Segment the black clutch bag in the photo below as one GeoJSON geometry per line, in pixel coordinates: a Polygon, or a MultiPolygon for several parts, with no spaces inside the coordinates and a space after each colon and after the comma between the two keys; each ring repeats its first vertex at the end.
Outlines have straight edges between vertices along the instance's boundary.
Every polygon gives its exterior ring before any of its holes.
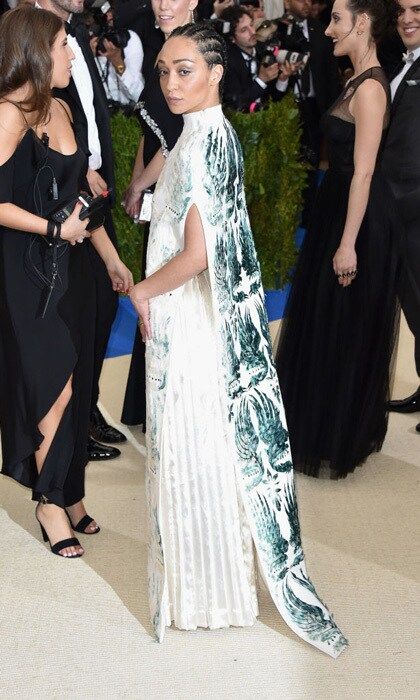
{"type": "Polygon", "coordinates": [[[89,222],[87,228],[88,231],[92,231],[100,227],[104,222],[104,208],[109,201],[109,197],[111,189],[105,191],[97,197],[93,197],[83,192],[72,197],[63,205],[57,210],[50,215],[50,219],[55,222],[60,224],[64,223],[74,210],[75,205],[79,202],[83,205],[78,218],[82,220],[89,218],[89,222]]]}

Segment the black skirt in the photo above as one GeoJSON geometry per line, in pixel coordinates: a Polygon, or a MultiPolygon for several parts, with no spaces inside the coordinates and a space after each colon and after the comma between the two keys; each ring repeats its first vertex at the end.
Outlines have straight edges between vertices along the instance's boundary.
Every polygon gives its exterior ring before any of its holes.
{"type": "Polygon", "coordinates": [[[391,196],[379,173],[373,175],[368,207],[357,238],[358,275],[348,288],[340,287],[331,262],[340,243],[346,217],[352,173],[328,171],[319,190],[313,219],[301,251],[282,328],[276,362],[280,384],[283,394],[295,468],[316,477],[323,466],[329,467],[331,477],[343,477],[366,459],[372,452],[380,450],[386,433],[391,364],[396,335],[398,308],[396,295],[398,272],[397,242],[395,236],[397,224],[391,196]]]}

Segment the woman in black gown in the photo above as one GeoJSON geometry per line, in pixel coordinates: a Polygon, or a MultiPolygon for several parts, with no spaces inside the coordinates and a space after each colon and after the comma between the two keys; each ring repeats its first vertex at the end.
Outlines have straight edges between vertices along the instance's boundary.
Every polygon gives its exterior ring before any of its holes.
{"type": "MultiPolygon", "coordinates": [[[[193,12],[197,4],[197,0],[176,0],[170,4],[170,10],[161,11],[161,0],[152,0],[153,13],[150,13],[149,21],[144,20],[144,30],[141,36],[144,52],[143,72],[145,83],[139,106],[139,115],[143,131],[143,137],[140,143],[130,184],[124,197],[124,202],[127,213],[136,220],[138,217],[143,190],[153,188],[163,167],[166,155],[173,147],[181,134],[183,126],[182,116],[171,113],[161,91],[158,74],[154,64],[167,36],[177,27],[191,22],[193,12]]],[[[145,347],[137,327],[121,419],[127,425],[142,424],[145,429],[146,412],[145,397],[145,347]]],[[[141,277],[144,277],[149,226],[145,225],[141,277]]]]}
{"type": "MultiPolygon", "coordinates": [[[[55,555],[74,557],[84,552],[72,530],[94,535],[100,529],[86,513],[83,503],[93,356],[92,336],[95,314],[95,294],[88,252],[88,220],[80,221],[80,204],[58,230],[49,220],[51,213],[80,191],[87,168],[86,155],[77,147],[67,104],[51,97],[52,87],[65,87],[70,80],[72,55],[63,24],[54,14],[26,5],[4,14],[0,22],[0,250],[0,422],[3,456],[2,473],[33,489],[33,500],[37,501],[36,516],[55,555]],[[54,268],[58,272],[53,283],[54,268]]],[[[92,242],[105,262],[115,290],[128,291],[133,278],[120,260],[104,229],[100,226],[92,234],[92,242]]]]}
{"type": "Polygon", "coordinates": [[[388,83],[377,59],[376,44],[385,28],[393,22],[393,4],[391,0],[336,0],[327,34],[333,38],[335,56],[349,55],[354,68],[354,76],[322,120],[329,149],[330,167],[320,188],[314,213],[297,265],[282,331],[276,363],[285,405],[295,468],[316,477],[323,466],[329,467],[331,478],[344,477],[372,453],[381,449],[387,427],[386,403],[388,395],[397,316],[396,288],[397,262],[392,233],[395,223],[390,196],[378,169],[381,141],[389,120],[390,98],[388,83]]]}

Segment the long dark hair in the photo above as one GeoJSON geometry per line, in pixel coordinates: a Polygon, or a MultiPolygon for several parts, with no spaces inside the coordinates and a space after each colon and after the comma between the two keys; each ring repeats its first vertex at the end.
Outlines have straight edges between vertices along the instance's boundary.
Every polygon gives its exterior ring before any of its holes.
{"type": "Polygon", "coordinates": [[[47,121],[49,115],[51,99],[51,81],[53,66],[51,55],[51,50],[58,33],[63,26],[62,20],[51,12],[41,9],[37,9],[29,5],[22,5],[3,14],[0,19],[0,100],[7,100],[10,94],[27,84],[29,88],[28,95],[24,101],[9,100],[18,106],[23,113],[31,113],[35,115],[31,125],[35,127],[47,121]]]}

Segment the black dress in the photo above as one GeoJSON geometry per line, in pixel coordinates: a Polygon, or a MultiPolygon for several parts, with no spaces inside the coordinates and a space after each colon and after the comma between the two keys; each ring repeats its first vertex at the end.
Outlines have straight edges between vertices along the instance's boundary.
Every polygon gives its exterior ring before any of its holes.
{"type": "Polygon", "coordinates": [[[330,167],[319,190],[314,214],[300,254],[282,329],[276,363],[285,406],[295,468],[316,477],[322,466],[329,466],[331,478],[343,477],[366,459],[371,452],[380,450],[387,430],[386,402],[388,398],[391,362],[395,339],[398,310],[396,298],[397,260],[394,231],[396,224],[391,195],[377,167],[373,175],[367,209],[356,242],[358,275],[347,289],[340,286],[333,271],[332,260],[339,246],[345,223],[351,182],[354,170],[353,161],[355,126],[348,105],[355,91],[364,80],[371,78],[379,81],[387,92],[388,104],[384,130],[389,120],[389,87],[383,71],[379,67],[370,69],[351,81],[322,120],[328,144],[330,167]]]}
{"type": "MultiPolygon", "coordinates": [[[[59,275],[43,318],[42,313],[46,298],[45,278],[51,278],[52,250],[43,236],[0,227],[0,423],[3,457],[2,473],[33,489],[33,498],[37,501],[43,495],[60,507],[71,505],[83,499],[92,376],[95,294],[88,252],[89,241],[73,246],[63,242],[58,249],[59,275]],[[56,401],[72,374],[72,395],[38,476],[34,454],[44,439],[37,426],[56,401]]],[[[45,146],[32,129],[28,129],[10,159],[0,167],[0,202],[10,202],[26,210],[45,217],[77,192],[86,168],[86,157],[79,148],[73,155],[64,155],[45,146]],[[53,174],[58,184],[58,200],[52,199],[51,190],[53,174]]]]}
{"type": "MultiPolygon", "coordinates": [[[[160,87],[158,75],[155,66],[155,60],[164,42],[164,35],[160,30],[152,28],[149,43],[144,46],[145,56],[143,67],[145,82],[145,86],[141,95],[138,113],[144,136],[144,148],[143,155],[144,167],[148,165],[158,151],[162,149],[165,155],[173,148],[182,131],[183,125],[183,116],[172,114],[167,105],[160,87]]],[[[137,327],[134,343],[132,356],[125,394],[121,421],[128,425],[145,424],[146,416],[145,381],[145,346],[137,327]]],[[[147,224],[144,228],[144,239],[141,278],[145,275],[147,244],[149,227],[147,224]]]]}

